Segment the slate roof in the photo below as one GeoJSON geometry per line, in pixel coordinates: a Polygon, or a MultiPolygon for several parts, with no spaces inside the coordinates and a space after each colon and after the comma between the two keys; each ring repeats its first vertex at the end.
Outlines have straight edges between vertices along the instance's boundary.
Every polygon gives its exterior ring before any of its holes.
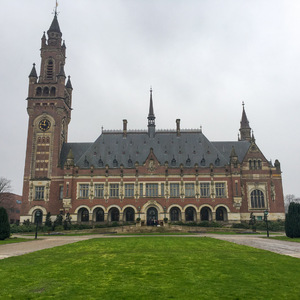
{"type": "Polygon", "coordinates": [[[61,165],[63,166],[70,148],[72,148],[75,165],[81,168],[89,168],[92,164],[95,168],[104,167],[107,163],[110,168],[118,168],[122,163],[125,168],[130,167],[134,167],[135,161],[141,165],[145,162],[152,148],[154,154],[161,165],[168,161],[170,167],[179,167],[181,163],[186,167],[193,167],[196,163],[201,167],[208,167],[211,163],[215,166],[223,166],[229,163],[233,145],[239,161],[242,161],[250,145],[249,141],[225,142],[210,142],[200,130],[182,130],[180,136],[177,136],[176,131],[156,131],[154,138],[149,136],[148,131],[128,131],[125,138],[122,131],[105,131],[98,137],[94,143],[68,143],[63,146],[61,154],[61,165]]]}
{"type": "Polygon", "coordinates": [[[57,17],[57,14],[55,13],[53,20],[48,31],[49,32],[56,32],[61,34],[61,33],[57,17]]]}

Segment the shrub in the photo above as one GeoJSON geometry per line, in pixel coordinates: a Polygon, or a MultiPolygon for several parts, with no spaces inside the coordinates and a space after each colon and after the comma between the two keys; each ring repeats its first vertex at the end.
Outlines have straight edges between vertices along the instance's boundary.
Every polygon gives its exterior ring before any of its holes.
{"type": "Polygon", "coordinates": [[[289,206],[287,215],[286,216],[285,228],[286,236],[292,238],[300,237],[300,205],[299,203],[291,202],[289,206]]]}
{"type": "Polygon", "coordinates": [[[0,240],[3,240],[10,237],[10,226],[7,213],[5,209],[2,207],[0,207],[0,240]]]}
{"type": "Polygon", "coordinates": [[[241,223],[238,223],[232,224],[232,228],[249,229],[250,227],[250,225],[248,223],[244,222],[241,223]]]}

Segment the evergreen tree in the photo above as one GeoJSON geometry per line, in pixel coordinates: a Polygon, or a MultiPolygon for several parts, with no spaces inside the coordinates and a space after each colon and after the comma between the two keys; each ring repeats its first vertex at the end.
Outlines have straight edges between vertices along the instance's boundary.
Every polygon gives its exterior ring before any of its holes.
{"type": "Polygon", "coordinates": [[[45,226],[50,227],[52,226],[51,215],[51,214],[49,211],[46,216],[45,225],[45,226]]]}
{"type": "Polygon", "coordinates": [[[285,226],[286,236],[293,238],[300,237],[300,204],[298,203],[293,202],[289,204],[288,212],[286,215],[286,219],[285,226]]]}
{"type": "Polygon", "coordinates": [[[10,226],[7,213],[5,209],[2,207],[0,207],[0,240],[3,240],[10,237],[10,226]]]}

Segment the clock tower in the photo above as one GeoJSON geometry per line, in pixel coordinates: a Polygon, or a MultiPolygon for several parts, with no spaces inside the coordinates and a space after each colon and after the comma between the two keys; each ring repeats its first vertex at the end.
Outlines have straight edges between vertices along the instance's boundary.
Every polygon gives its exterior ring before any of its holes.
{"type": "Polygon", "coordinates": [[[40,74],[38,75],[34,64],[29,76],[29,86],[27,102],[27,110],[29,117],[27,142],[23,189],[23,209],[21,221],[28,219],[33,222],[34,211],[37,209],[41,210],[43,214],[49,211],[53,214],[57,214],[61,206],[58,202],[60,196],[59,185],[59,179],[62,175],[62,170],[60,167],[60,154],[62,146],[67,141],[68,127],[71,118],[72,88],[70,77],[66,78],[64,69],[66,56],[66,47],[62,37],[56,11],[53,20],[47,34],[44,32],[41,41],[41,57],[40,74]]]}

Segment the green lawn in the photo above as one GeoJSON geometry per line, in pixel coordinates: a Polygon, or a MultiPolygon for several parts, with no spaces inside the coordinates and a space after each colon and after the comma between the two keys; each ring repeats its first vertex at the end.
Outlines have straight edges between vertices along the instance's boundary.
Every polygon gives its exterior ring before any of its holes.
{"type": "Polygon", "coordinates": [[[280,255],[273,253],[209,238],[185,237],[128,237],[95,239],[40,251],[22,256],[0,260],[0,299],[126,299],[281,299],[299,299],[300,292],[299,277],[300,259],[280,255]]]}
{"type": "Polygon", "coordinates": [[[0,245],[14,243],[16,243],[29,241],[32,239],[20,238],[11,238],[4,240],[0,240],[0,245]]]}

